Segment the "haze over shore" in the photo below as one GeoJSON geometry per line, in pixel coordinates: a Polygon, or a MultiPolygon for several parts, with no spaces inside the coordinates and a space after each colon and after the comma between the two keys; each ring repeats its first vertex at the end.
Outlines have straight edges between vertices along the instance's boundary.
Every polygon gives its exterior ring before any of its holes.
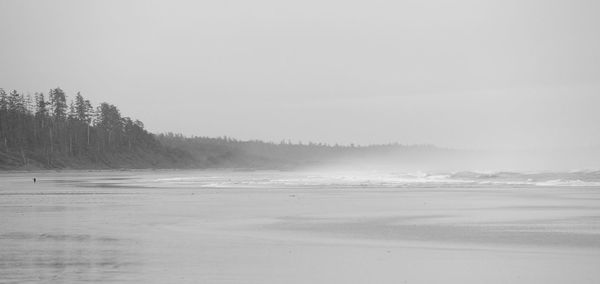
{"type": "Polygon", "coordinates": [[[0,39],[0,75],[2,87],[32,95],[59,86],[72,96],[79,92],[96,104],[105,101],[118,105],[123,112],[144,122],[152,133],[182,133],[189,136],[234,137],[241,140],[294,141],[365,145],[395,142],[408,145],[428,144],[457,149],[583,149],[600,146],[599,113],[600,97],[600,22],[600,2],[583,0],[557,1],[528,0],[488,1],[374,1],[311,0],[293,3],[268,0],[196,1],[182,0],[164,1],[148,0],[100,1],[59,0],[52,1],[4,0],[0,2],[0,39]]]}

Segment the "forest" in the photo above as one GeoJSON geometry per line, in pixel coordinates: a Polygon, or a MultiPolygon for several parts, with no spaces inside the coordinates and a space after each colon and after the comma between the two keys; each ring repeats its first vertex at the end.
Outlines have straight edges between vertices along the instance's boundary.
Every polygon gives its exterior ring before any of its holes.
{"type": "Polygon", "coordinates": [[[306,144],[283,141],[279,143],[257,141],[242,141],[227,137],[189,137],[172,133],[152,134],[145,130],[143,122],[122,115],[117,106],[104,102],[95,106],[79,92],[71,99],[58,86],[47,93],[24,94],[15,90],[8,92],[0,88],[0,170],[73,169],[198,168],[277,169],[292,169],[305,166],[344,162],[348,163],[354,160],[382,160],[398,158],[409,160],[413,157],[444,151],[429,145],[406,146],[394,144],[363,146],[345,145],[331,145],[311,142],[306,144]]]}
{"type": "Polygon", "coordinates": [[[183,152],[161,145],[152,134],[146,131],[141,121],[122,116],[118,108],[114,104],[102,103],[95,107],[78,92],[70,101],[62,88],[53,88],[46,94],[37,92],[33,95],[25,95],[14,90],[8,93],[4,89],[0,89],[0,169],[44,169],[67,168],[123,168],[180,167],[187,166],[191,162],[183,152]]]}
{"type": "Polygon", "coordinates": [[[355,164],[384,166],[389,163],[399,165],[403,163],[427,162],[428,159],[435,158],[453,153],[449,150],[437,148],[430,145],[419,145],[407,146],[396,143],[378,145],[362,146],[315,143],[311,142],[305,143],[298,142],[294,143],[288,140],[277,143],[257,140],[243,141],[228,137],[187,137],[180,134],[166,133],[155,136],[161,144],[184,151],[190,155],[200,166],[216,168],[269,169],[281,169],[288,170],[306,167],[335,165],[336,167],[357,165],[355,164]]]}

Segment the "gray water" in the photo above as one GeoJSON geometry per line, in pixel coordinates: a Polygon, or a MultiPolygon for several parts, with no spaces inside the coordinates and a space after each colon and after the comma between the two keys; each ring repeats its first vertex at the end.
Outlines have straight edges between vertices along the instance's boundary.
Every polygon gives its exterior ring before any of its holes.
{"type": "Polygon", "coordinates": [[[79,172],[9,173],[0,175],[0,283],[35,283],[109,282],[126,283],[498,283],[599,283],[600,277],[600,187],[594,184],[597,172],[545,173],[399,173],[359,172],[348,173],[196,171],[109,171],[105,172],[79,172]],[[39,180],[35,185],[31,180],[34,175],[39,180]]]}

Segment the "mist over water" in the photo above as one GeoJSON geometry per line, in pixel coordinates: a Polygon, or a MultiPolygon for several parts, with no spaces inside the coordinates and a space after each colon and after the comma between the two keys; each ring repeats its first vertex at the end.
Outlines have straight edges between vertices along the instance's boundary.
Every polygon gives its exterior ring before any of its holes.
{"type": "Polygon", "coordinates": [[[384,170],[352,171],[348,170],[289,171],[284,172],[276,171],[228,172],[211,171],[205,172],[191,172],[156,178],[144,178],[140,182],[151,187],[215,188],[355,188],[360,189],[369,188],[386,189],[403,188],[457,187],[476,188],[529,187],[553,187],[557,186],[566,187],[587,187],[600,186],[600,171],[544,172],[475,172],[471,171],[451,172],[407,172],[384,170]]]}
{"type": "Polygon", "coordinates": [[[344,156],[332,161],[326,161],[302,168],[317,172],[348,171],[358,173],[368,171],[408,173],[422,172],[431,174],[442,173],[471,172],[482,173],[512,172],[528,174],[534,173],[594,172],[600,169],[600,150],[593,148],[571,150],[559,149],[525,149],[503,150],[476,150],[448,149],[432,147],[414,151],[396,151],[360,156],[356,155],[344,156]]]}
{"type": "Polygon", "coordinates": [[[525,284],[600,284],[600,16],[600,1],[586,0],[425,1],[259,0],[196,1],[188,0],[0,0],[0,161],[0,283],[88,283],[331,284],[398,283],[525,284]]]}

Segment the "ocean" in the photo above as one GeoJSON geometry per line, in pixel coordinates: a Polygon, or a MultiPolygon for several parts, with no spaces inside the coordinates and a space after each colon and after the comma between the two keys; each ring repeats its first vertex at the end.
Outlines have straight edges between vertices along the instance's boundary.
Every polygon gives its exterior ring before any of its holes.
{"type": "Polygon", "coordinates": [[[0,173],[0,283],[71,283],[75,282],[114,283],[569,283],[599,283],[600,277],[600,171],[543,172],[500,172],[466,171],[460,172],[330,171],[139,170],[135,171],[84,171],[0,173]]]}

